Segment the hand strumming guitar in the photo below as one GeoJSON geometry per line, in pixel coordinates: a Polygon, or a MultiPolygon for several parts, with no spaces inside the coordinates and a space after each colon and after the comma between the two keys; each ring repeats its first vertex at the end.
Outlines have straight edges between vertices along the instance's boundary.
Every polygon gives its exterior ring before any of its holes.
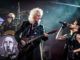
{"type": "Polygon", "coordinates": [[[26,44],[27,43],[23,40],[21,40],[21,43],[24,47],[26,44]]]}

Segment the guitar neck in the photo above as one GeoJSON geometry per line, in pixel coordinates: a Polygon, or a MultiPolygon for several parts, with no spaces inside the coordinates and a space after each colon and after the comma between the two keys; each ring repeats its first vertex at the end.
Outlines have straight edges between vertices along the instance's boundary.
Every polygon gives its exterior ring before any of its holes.
{"type": "MultiPolygon", "coordinates": [[[[32,39],[27,42],[27,44],[32,42],[44,36],[44,34],[41,35],[32,39]]],[[[56,32],[58,30],[54,30],[49,32],[46,34],[51,34],[56,32]]]]}
{"type": "Polygon", "coordinates": [[[28,41],[27,44],[32,42],[44,36],[45,35],[41,35],[39,36],[34,38],[28,41]]]}

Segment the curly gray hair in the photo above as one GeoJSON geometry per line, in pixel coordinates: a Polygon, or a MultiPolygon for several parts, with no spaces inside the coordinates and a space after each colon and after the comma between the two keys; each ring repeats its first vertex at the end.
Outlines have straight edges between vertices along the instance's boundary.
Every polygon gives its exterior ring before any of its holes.
{"type": "MultiPolygon", "coordinates": [[[[33,23],[34,22],[34,18],[33,18],[37,11],[41,12],[40,13],[40,17],[42,17],[43,13],[43,10],[39,8],[34,8],[30,11],[28,19],[30,23],[33,23]]],[[[40,20],[39,21],[40,23],[40,20]]]]}

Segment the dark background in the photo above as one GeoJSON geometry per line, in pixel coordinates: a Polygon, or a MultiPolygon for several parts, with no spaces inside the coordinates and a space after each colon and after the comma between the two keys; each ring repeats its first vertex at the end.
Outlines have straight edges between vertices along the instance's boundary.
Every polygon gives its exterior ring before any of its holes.
{"type": "MultiPolygon", "coordinates": [[[[9,13],[12,12],[16,14],[16,21],[21,21],[21,22],[25,20],[27,20],[28,15],[30,10],[33,8],[38,7],[43,9],[44,13],[41,24],[45,25],[44,26],[45,31],[48,32],[54,29],[59,29],[61,26],[61,24],[59,24],[59,21],[65,21],[69,23],[73,20],[79,18],[80,16],[80,0],[0,0],[0,17],[4,20],[5,20],[5,16],[9,13]],[[19,9],[20,7],[20,11],[19,9]],[[20,14],[20,18],[19,16],[20,14]]],[[[64,58],[63,54],[64,48],[63,50],[65,42],[66,41],[59,41],[55,40],[56,33],[53,34],[49,36],[49,40],[45,42],[44,47],[46,52],[47,58],[49,60],[49,59],[54,60],[62,60],[63,56],[64,58]]],[[[19,22],[15,22],[16,24],[19,22]]],[[[67,33],[67,31],[64,32],[67,33]]]]}

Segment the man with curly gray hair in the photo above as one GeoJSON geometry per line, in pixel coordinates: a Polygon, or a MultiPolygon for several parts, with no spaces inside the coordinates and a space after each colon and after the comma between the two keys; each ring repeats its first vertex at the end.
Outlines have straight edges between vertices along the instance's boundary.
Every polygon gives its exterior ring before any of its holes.
{"type": "Polygon", "coordinates": [[[36,20],[39,24],[43,15],[43,10],[39,8],[35,8],[30,11],[28,19],[30,23],[32,23],[33,24],[36,20]]]}
{"type": "MultiPolygon", "coordinates": [[[[40,36],[40,35],[44,35],[43,37],[39,38],[34,41],[31,42],[30,45],[29,45],[30,47],[28,48],[25,53],[19,54],[19,57],[18,58],[19,58],[19,60],[43,60],[41,58],[40,48],[39,46],[41,42],[41,40],[44,40],[44,41],[47,40],[48,37],[48,34],[44,33],[44,30],[42,25],[40,25],[41,19],[43,15],[43,10],[39,8],[34,8],[30,12],[28,17],[28,21],[24,21],[20,29],[16,32],[16,38],[20,44],[21,43],[22,46],[26,46],[27,44],[26,44],[26,40],[24,39],[24,36],[25,38],[34,39],[36,37],[40,36]],[[21,34],[21,33],[23,33],[21,34]],[[19,37],[19,36],[21,36],[19,37]],[[23,38],[23,39],[22,39],[23,38]]],[[[30,41],[30,40],[27,40],[27,41],[30,41]]],[[[27,47],[26,47],[27,48],[27,47]]],[[[24,50],[25,50],[25,49],[24,50]]]]}

